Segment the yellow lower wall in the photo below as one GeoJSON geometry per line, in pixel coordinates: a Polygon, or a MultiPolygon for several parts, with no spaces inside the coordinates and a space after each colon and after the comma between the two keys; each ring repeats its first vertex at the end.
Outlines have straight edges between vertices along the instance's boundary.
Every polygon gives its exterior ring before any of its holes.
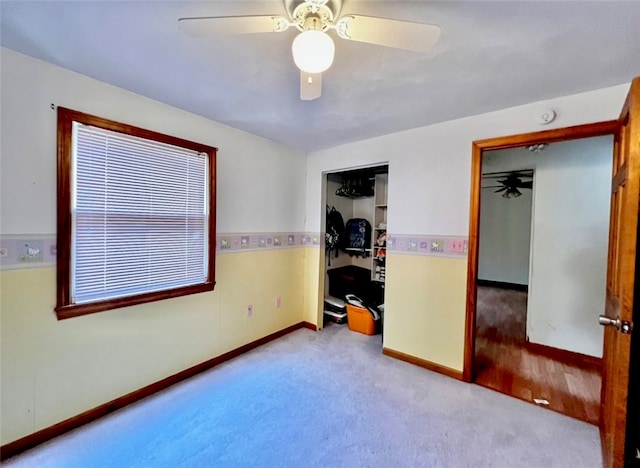
{"type": "Polygon", "coordinates": [[[387,257],[386,268],[384,341],[385,347],[459,371],[463,370],[466,295],[467,259],[428,256],[397,254],[390,253],[387,257]]]}
{"type": "MultiPolygon", "coordinates": [[[[463,371],[463,364],[466,299],[467,259],[418,255],[396,254],[389,252],[386,263],[384,346],[427,361],[459,371],[463,371]]],[[[307,248],[305,258],[305,300],[304,320],[322,326],[322,306],[324,286],[318,280],[325,277],[319,273],[324,264],[321,260],[322,253],[320,249],[307,248]]]]}
{"type": "Polygon", "coordinates": [[[322,328],[322,307],[324,299],[324,294],[320,294],[320,291],[324,291],[324,273],[322,270],[325,264],[320,260],[323,253],[322,249],[315,247],[309,247],[305,249],[304,272],[305,285],[304,294],[304,311],[303,316],[305,321],[315,325],[319,328],[322,328]]]}
{"type": "MultiPolygon", "coordinates": [[[[0,273],[2,354],[1,361],[2,445],[56,423],[303,320],[322,327],[321,249],[315,247],[222,254],[217,257],[217,282],[215,291],[59,321],[53,311],[55,299],[55,268],[47,268],[4,271],[0,273]],[[247,317],[246,308],[251,303],[254,308],[253,316],[247,317]],[[282,308],[274,307],[277,295],[282,297],[282,308]]],[[[456,370],[462,370],[463,361],[467,259],[444,258],[390,253],[387,258],[384,346],[456,370]]]]}
{"type": "Polygon", "coordinates": [[[46,268],[4,271],[0,273],[1,337],[2,341],[1,378],[2,445],[68,418],[303,320],[304,262],[305,248],[232,253],[216,256],[217,285],[214,291],[59,321],[53,311],[55,300],[55,268],[46,268]],[[282,308],[275,308],[275,296],[282,296],[282,308]],[[253,316],[247,318],[246,307],[253,304],[253,316]]]}

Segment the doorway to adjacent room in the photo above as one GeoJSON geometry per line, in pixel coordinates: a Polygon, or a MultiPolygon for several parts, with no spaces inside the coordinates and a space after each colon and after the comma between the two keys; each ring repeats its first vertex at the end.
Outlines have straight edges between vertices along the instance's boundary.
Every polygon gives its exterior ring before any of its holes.
{"type": "Polygon", "coordinates": [[[605,303],[611,174],[613,149],[613,135],[594,137],[483,152],[478,261],[474,369],[475,383],[594,424],[598,424],[599,416],[603,330],[596,318],[604,309],[605,303]]]}
{"type": "MultiPolygon", "coordinates": [[[[632,81],[627,97],[617,120],[497,138],[475,141],[472,146],[471,194],[470,207],[467,294],[463,380],[472,383],[474,376],[477,306],[477,286],[482,165],[484,152],[531,145],[546,144],[610,135],[614,137],[610,192],[610,217],[608,233],[606,288],[604,308],[598,316],[590,318],[604,327],[602,366],[602,390],[600,396],[600,432],[604,465],[608,467],[628,466],[638,450],[633,435],[638,433],[631,418],[638,408],[628,404],[631,389],[635,389],[635,383],[630,377],[632,346],[634,331],[634,292],[636,288],[637,247],[640,198],[640,86],[640,76],[632,81]]],[[[574,276],[581,272],[573,269],[574,276]]],[[[530,289],[538,287],[531,283],[530,289]]],[[[536,173],[539,181],[540,170],[536,173]]]]}

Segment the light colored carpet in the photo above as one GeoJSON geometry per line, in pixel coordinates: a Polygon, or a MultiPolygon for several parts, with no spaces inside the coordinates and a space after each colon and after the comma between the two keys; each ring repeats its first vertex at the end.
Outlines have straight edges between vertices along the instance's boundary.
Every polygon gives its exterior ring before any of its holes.
{"type": "Polygon", "coordinates": [[[6,467],[377,467],[601,467],[598,428],[474,385],[467,384],[382,355],[380,336],[369,337],[349,331],[346,326],[332,325],[317,333],[302,329],[176,386],[8,461],[6,467]]]}

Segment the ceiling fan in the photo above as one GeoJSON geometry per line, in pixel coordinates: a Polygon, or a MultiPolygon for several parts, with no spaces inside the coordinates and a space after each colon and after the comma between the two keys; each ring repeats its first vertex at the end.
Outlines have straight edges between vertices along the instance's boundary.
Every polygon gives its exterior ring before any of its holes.
{"type": "Polygon", "coordinates": [[[522,195],[519,189],[533,189],[533,170],[522,170],[520,171],[498,172],[482,174],[483,182],[488,178],[490,184],[499,184],[497,185],[483,185],[482,188],[499,188],[493,193],[502,193],[502,198],[516,198],[522,195]],[[524,179],[531,179],[529,180],[522,180],[524,179]]]}
{"type": "Polygon", "coordinates": [[[334,29],[339,38],[418,52],[427,52],[437,43],[440,33],[440,27],[435,25],[350,14],[337,18],[341,8],[342,0],[285,0],[285,7],[291,18],[274,15],[248,16],[196,17],[182,18],[178,20],[180,30],[192,36],[205,36],[251,34],[274,32],[283,32],[293,26],[301,32],[293,39],[292,50],[294,62],[300,70],[300,98],[305,101],[320,98],[322,86],[322,73],[332,65],[335,51],[334,43],[328,32],[334,29]]]}

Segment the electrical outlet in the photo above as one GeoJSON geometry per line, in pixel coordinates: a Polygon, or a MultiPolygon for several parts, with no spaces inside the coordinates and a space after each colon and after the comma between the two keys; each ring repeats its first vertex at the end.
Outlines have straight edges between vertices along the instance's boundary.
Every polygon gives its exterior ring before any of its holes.
{"type": "Polygon", "coordinates": [[[247,306],[246,311],[246,315],[247,317],[251,317],[253,314],[253,304],[252,306],[251,304],[247,306]]]}
{"type": "Polygon", "coordinates": [[[280,308],[282,305],[282,301],[281,296],[277,296],[275,299],[275,306],[276,308],[280,308]]]}

